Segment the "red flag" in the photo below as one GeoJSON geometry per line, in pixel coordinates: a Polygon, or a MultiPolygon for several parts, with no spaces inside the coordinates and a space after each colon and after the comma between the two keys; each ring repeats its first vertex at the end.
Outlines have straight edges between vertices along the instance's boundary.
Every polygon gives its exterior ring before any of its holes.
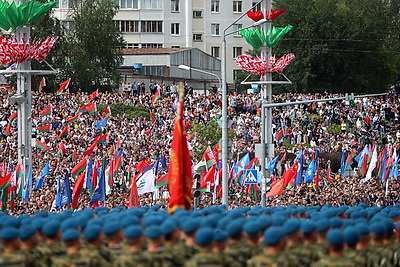
{"type": "Polygon", "coordinates": [[[69,85],[71,78],[68,79],[60,84],[60,88],[56,91],[56,95],[61,95],[65,89],[67,89],[69,85]]]}
{"type": "Polygon", "coordinates": [[[319,184],[320,180],[319,175],[319,162],[317,159],[317,167],[315,175],[315,187],[318,188],[319,188],[319,184]]]}
{"type": "Polygon", "coordinates": [[[72,157],[72,162],[76,162],[77,158],[77,154],[76,150],[74,150],[71,157],[72,157]]]}
{"type": "Polygon", "coordinates": [[[78,109],[78,112],[82,113],[87,112],[90,114],[93,114],[96,110],[96,103],[92,102],[89,103],[84,105],[78,109]]]}
{"type": "Polygon", "coordinates": [[[10,136],[11,135],[10,124],[11,123],[8,123],[5,128],[5,132],[7,136],[10,136]]]}
{"type": "Polygon", "coordinates": [[[84,152],[84,156],[91,156],[91,155],[96,147],[98,142],[96,139],[91,146],[84,152]]]}
{"type": "Polygon", "coordinates": [[[331,177],[331,166],[329,162],[326,170],[326,177],[329,182],[333,183],[334,181],[331,177]]]}
{"type": "Polygon", "coordinates": [[[51,149],[50,147],[46,145],[42,142],[40,140],[36,140],[36,143],[37,147],[46,151],[51,149]]]}
{"type": "Polygon", "coordinates": [[[84,158],[71,170],[71,175],[79,174],[80,173],[86,170],[87,165],[88,163],[87,164],[87,160],[88,159],[84,158]]]}
{"type": "Polygon", "coordinates": [[[276,141],[278,141],[284,136],[284,132],[283,128],[274,136],[276,137],[274,137],[276,141]]]}
{"type": "Polygon", "coordinates": [[[160,97],[161,95],[161,91],[160,93],[161,90],[157,90],[157,91],[152,97],[152,101],[153,105],[160,97]]]}
{"type": "Polygon", "coordinates": [[[139,196],[136,179],[140,174],[140,173],[138,174],[132,178],[131,183],[131,185],[129,197],[129,201],[128,208],[136,207],[140,207],[139,196]]]}
{"type": "Polygon", "coordinates": [[[98,89],[94,91],[90,96],[90,101],[95,100],[93,99],[99,95],[98,89]]]}
{"type": "Polygon", "coordinates": [[[66,150],[65,146],[63,142],[60,142],[59,147],[57,153],[57,155],[61,155],[62,156],[66,154],[66,150]]]}
{"type": "Polygon", "coordinates": [[[69,124],[74,122],[77,121],[81,114],[80,113],[76,113],[78,114],[72,117],[67,119],[67,123],[69,124]]]}
{"type": "Polygon", "coordinates": [[[95,142],[96,140],[98,144],[102,144],[103,143],[108,142],[108,134],[105,134],[101,135],[95,138],[95,142]]]}
{"type": "Polygon", "coordinates": [[[50,131],[52,128],[52,124],[46,124],[48,125],[44,125],[38,128],[38,131],[41,132],[50,132],[50,131]]]}
{"type": "Polygon", "coordinates": [[[109,106],[103,111],[102,117],[104,120],[105,117],[109,117],[111,114],[111,110],[109,106]]]}
{"type": "Polygon", "coordinates": [[[73,191],[72,196],[73,194],[72,204],[72,208],[76,209],[77,207],[78,202],[80,195],[84,182],[86,175],[86,171],[83,171],[79,177],[76,181],[73,191]]]}
{"type": "Polygon", "coordinates": [[[38,86],[39,91],[42,91],[44,89],[42,88],[46,86],[45,77],[43,77],[39,84],[39,88],[38,86]]]}
{"type": "Polygon", "coordinates": [[[284,180],[283,178],[277,181],[273,184],[271,184],[271,190],[266,194],[266,198],[275,196],[280,195],[283,193],[284,185],[284,180]]]}
{"type": "Polygon", "coordinates": [[[150,117],[152,122],[156,121],[155,120],[155,119],[152,112],[150,112],[150,117]]]}
{"type": "Polygon", "coordinates": [[[42,117],[43,116],[50,115],[52,110],[52,108],[50,105],[49,107],[43,110],[39,111],[39,115],[42,117]]]}
{"type": "Polygon", "coordinates": [[[213,186],[215,178],[216,166],[217,165],[213,165],[209,171],[208,171],[204,177],[201,177],[201,183],[200,188],[202,189],[206,189],[207,187],[208,181],[212,187],[213,186]]]}
{"type": "Polygon", "coordinates": [[[148,159],[149,158],[145,159],[136,164],[135,167],[140,173],[142,173],[144,168],[150,166],[151,164],[150,160],[148,159]]]}
{"type": "Polygon", "coordinates": [[[286,187],[288,183],[294,179],[297,175],[298,167],[298,161],[296,161],[289,169],[285,171],[283,175],[282,180],[284,180],[284,187],[286,187]]]}
{"type": "Polygon", "coordinates": [[[176,209],[180,207],[191,211],[192,199],[192,181],[193,183],[191,164],[191,160],[188,148],[186,132],[184,128],[183,115],[183,103],[181,100],[178,104],[178,110],[173,133],[173,137],[171,147],[169,171],[170,175],[169,186],[170,195],[169,204],[169,213],[173,214],[176,209]]]}
{"type": "Polygon", "coordinates": [[[66,137],[68,135],[69,131],[69,126],[67,125],[64,129],[58,136],[58,138],[66,137]]]}
{"type": "Polygon", "coordinates": [[[17,117],[18,113],[17,111],[15,112],[9,116],[8,120],[10,121],[8,122],[11,122],[17,117]]]}

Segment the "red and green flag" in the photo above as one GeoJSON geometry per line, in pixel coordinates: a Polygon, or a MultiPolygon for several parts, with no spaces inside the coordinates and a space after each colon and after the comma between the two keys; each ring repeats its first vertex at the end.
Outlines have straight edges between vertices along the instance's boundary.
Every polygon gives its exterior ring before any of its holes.
{"type": "Polygon", "coordinates": [[[37,147],[43,150],[47,151],[51,149],[50,147],[46,145],[42,142],[40,140],[36,140],[36,143],[37,147]]]}
{"type": "Polygon", "coordinates": [[[168,171],[166,174],[165,174],[159,178],[157,178],[155,182],[156,188],[158,188],[168,185],[169,180],[170,176],[168,171]]]}
{"type": "Polygon", "coordinates": [[[43,132],[50,132],[52,128],[52,124],[46,124],[48,125],[44,125],[38,128],[38,131],[42,133],[43,132]]]}
{"type": "Polygon", "coordinates": [[[43,87],[47,86],[46,85],[45,77],[43,77],[40,82],[39,85],[38,89],[40,90],[38,91],[43,91],[43,87]]]}
{"type": "Polygon", "coordinates": [[[67,119],[67,123],[69,124],[73,123],[77,121],[81,114],[79,113],[76,114],[76,115],[72,117],[67,119]]]}
{"type": "Polygon", "coordinates": [[[96,110],[96,103],[92,102],[89,103],[84,105],[78,109],[79,114],[80,113],[83,113],[88,112],[91,116],[96,110]]]}
{"type": "Polygon", "coordinates": [[[58,136],[58,138],[62,138],[67,136],[69,132],[69,126],[67,125],[64,129],[58,136]]]}
{"type": "Polygon", "coordinates": [[[72,162],[76,162],[77,158],[77,154],[76,150],[74,150],[71,157],[72,161],[72,162]]]}
{"type": "Polygon", "coordinates": [[[82,190],[86,175],[86,171],[83,171],[79,177],[76,181],[72,194],[72,208],[76,209],[78,205],[78,201],[82,190]]]}
{"type": "Polygon", "coordinates": [[[76,175],[86,170],[86,169],[88,162],[86,158],[83,158],[71,171],[71,175],[76,175]]]}
{"type": "Polygon", "coordinates": [[[108,134],[105,134],[101,135],[95,138],[95,142],[96,140],[98,144],[100,144],[104,143],[108,141],[108,134]]]}
{"type": "Polygon", "coordinates": [[[276,141],[280,141],[284,136],[284,130],[283,128],[278,132],[276,133],[275,137],[274,137],[276,141]]]}
{"type": "Polygon", "coordinates": [[[156,103],[159,98],[160,98],[161,94],[161,90],[157,90],[157,92],[153,95],[152,100],[153,105],[155,103],[156,103]]]}
{"type": "Polygon", "coordinates": [[[47,115],[51,115],[52,109],[52,108],[50,105],[49,107],[43,110],[39,111],[39,115],[42,117],[47,115]]]}
{"type": "Polygon", "coordinates": [[[64,91],[65,89],[69,89],[68,88],[71,78],[70,78],[65,81],[61,83],[59,88],[56,92],[56,95],[61,95],[64,91]]]}
{"type": "Polygon", "coordinates": [[[5,133],[8,137],[9,136],[11,135],[11,131],[10,127],[11,129],[10,123],[8,123],[5,128],[5,133]]]}
{"type": "Polygon", "coordinates": [[[99,95],[98,89],[94,91],[90,96],[90,101],[93,101],[95,98],[96,97],[99,95]]]}
{"type": "Polygon", "coordinates": [[[57,156],[62,156],[66,154],[66,150],[65,146],[63,142],[60,142],[57,153],[57,156]]]}
{"type": "Polygon", "coordinates": [[[13,122],[16,117],[17,117],[18,113],[17,111],[15,112],[9,116],[8,120],[10,123],[13,122]]]}
{"type": "Polygon", "coordinates": [[[102,116],[103,120],[105,118],[109,118],[107,117],[111,116],[111,110],[109,106],[107,106],[107,107],[103,112],[102,116]]]}
{"type": "Polygon", "coordinates": [[[15,171],[16,177],[16,179],[24,178],[24,173],[23,166],[21,162],[19,162],[16,167],[15,171]]]}
{"type": "Polygon", "coordinates": [[[96,147],[98,143],[98,142],[95,138],[95,140],[91,146],[84,152],[84,156],[91,156],[91,155],[96,147]]]}

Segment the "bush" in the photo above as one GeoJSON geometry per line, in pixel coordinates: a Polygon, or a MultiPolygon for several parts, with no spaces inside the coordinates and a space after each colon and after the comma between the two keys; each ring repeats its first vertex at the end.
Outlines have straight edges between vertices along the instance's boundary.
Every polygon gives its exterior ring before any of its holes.
{"type": "Polygon", "coordinates": [[[340,134],[341,132],[341,126],[338,124],[333,124],[327,127],[327,132],[334,134],[340,134]]]}
{"type": "MultiPolygon", "coordinates": [[[[121,115],[121,116],[125,114],[126,117],[131,120],[135,118],[140,118],[138,117],[144,118],[150,120],[149,110],[145,108],[141,107],[135,107],[128,105],[120,103],[114,103],[109,105],[111,112],[112,115],[121,115]]],[[[96,106],[100,114],[106,109],[107,105],[103,104],[100,104],[96,106]]]]}

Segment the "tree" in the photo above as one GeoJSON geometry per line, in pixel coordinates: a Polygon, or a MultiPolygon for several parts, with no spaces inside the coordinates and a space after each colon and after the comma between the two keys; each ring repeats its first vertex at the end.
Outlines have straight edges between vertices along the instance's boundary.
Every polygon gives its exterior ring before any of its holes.
{"type": "Polygon", "coordinates": [[[120,82],[121,78],[117,70],[118,63],[122,61],[122,56],[120,48],[124,46],[124,42],[121,34],[112,19],[116,15],[118,8],[114,0],[86,0],[81,2],[81,7],[74,10],[73,18],[75,30],[67,36],[66,47],[66,55],[69,59],[65,69],[65,76],[71,78],[72,89],[80,88],[84,91],[93,91],[97,89],[104,90],[110,90],[120,82]]]}
{"type": "Polygon", "coordinates": [[[292,80],[293,84],[289,89],[302,92],[322,91],[326,90],[337,92],[354,92],[359,93],[385,91],[395,75],[394,68],[398,61],[393,52],[393,37],[389,34],[395,20],[395,12],[389,12],[389,0],[354,0],[350,1],[338,0],[313,1],[309,0],[276,0],[274,8],[283,9],[287,11],[274,22],[274,26],[282,27],[288,24],[294,25],[294,29],[286,35],[284,39],[274,48],[273,54],[280,55],[292,52],[297,56],[284,73],[292,80]]]}

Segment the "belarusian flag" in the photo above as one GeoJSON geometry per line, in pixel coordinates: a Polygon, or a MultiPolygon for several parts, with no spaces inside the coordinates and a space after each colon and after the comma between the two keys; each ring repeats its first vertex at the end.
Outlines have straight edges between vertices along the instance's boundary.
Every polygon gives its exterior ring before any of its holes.
{"type": "Polygon", "coordinates": [[[79,108],[78,111],[78,112],[82,113],[87,112],[90,114],[93,114],[96,110],[96,103],[92,102],[87,104],[86,104],[79,108]]]}
{"type": "Polygon", "coordinates": [[[60,84],[60,88],[56,91],[56,95],[61,95],[65,89],[67,89],[69,85],[71,78],[68,79],[60,84]]]}
{"type": "Polygon", "coordinates": [[[80,113],[76,113],[78,114],[72,117],[67,119],[67,123],[70,124],[77,121],[81,114],[80,113]]]}
{"type": "Polygon", "coordinates": [[[60,142],[57,153],[57,156],[60,155],[62,156],[66,154],[66,150],[65,146],[63,142],[60,142]]]}
{"type": "Polygon", "coordinates": [[[72,208],[76,209],[78,205],[78,201],[82,190],[86,174],[85,170],[84,172],[82,172],[80,176],[77,180],[74,187],[72,195],[73,195],[72,206],[72,208]]]}
{"type": "Polygon", "coordinates": [[[46,124],[48,125],[44,125],[38,128],[38,131],[41,132],[50,132],[52,128],[52,124],[46,124]]]}
{"type": "Polygon", "coordinates": [[[5,128],[5,133],[8,137],[9,136],[11,135],[10,124],[11,123],[8,123],[5,128]]]}
{"type": "Polygon", "coordinates": [[[44,89],[42,88],[46,86],[45,77],[43,77],[39,84],[39,88],[38,86],[39,91],[42,91],[44,89]]]}
{"type": "Polygon", "coordinates": [[[95,142],[96,140],[98,144],[104,143],[108,141],[108,134],[104,134],[95,138],[95,142]]]}
{"type": "Polygon", "coordinates": [[[13,122],[16,117],[17,117],[18,113],[17,111],[15,112],[9,116],[8,120],[10,123],[13,122]]]}
{"type": "Polygon", "coordinates": [[[19,162],[16,167],[15,171],[16,175],[16,179],[18,179],[22,177],[22,178],[24,177],[24,173],[23,166],[21,162],[19,162]]]}
{"type": "Polygon", "coordinates": [[[69,131],[69,126],[67,125],[64,129],[58,136],[58,138],[66,137],[68,135],[69,131]]]}
{"type": "Polygon", "coordinates": [[[276,141],[278,141],[282,139],[284,135],[284,129],[283,128],[278,132],[276,133],[275,137],[274,137],[276,141]]]}
{"type": "Polygon", "coordinates": [[[95,100],[93,99],[99,95],[98,89],[94,91],[90,96],[90,101],[95,100]]]}
{"type": "Polygon", "coordinates": [[[39,115],[42,117],[47,115],[51,115],[52,109],[51,105],[50,107],[47,108],[43,110],[39,111],[39,115]]]}
{"type": "Polygon", "coordinates": [[[77,154],[76,150],[74,150],[71,157],[72,161],[72,162],[76,162],[77,158],[77,154]]]}
{"type": "Polygon", "coordinates": [[[102,118],[104,119],[105,117],[108,118],[111,114],[111,110],[109,106],[107,106],[107,107],[103,112],[102,118]]]}
{"type": "Polygon", "coordinates": [[[86,158],[83,158],[71,171],[71,175],[79,174],[79,173],[83,172],[86,168],[88,163],[86,158]]]}
{"type": "Polygon", "coordinates": [[[98,142],[96,139],[95,140],[91,146],[84,152],[84,156],[91,156],[91,155],[96,147],[98,142]]]}
{"type": "Polygon", "coordinates": [[[162,90],[157,90],[157,92],[153,95],[152,100],[153,105],[155,102],[156,104],[156,102],[160,97],[161,92],[160,91],[162,90]]]}
{"type": "Polygon", "coordinates": [[[46,145],[42,142],[40,140],[36,140],[37,147],[46,151],[47,151],[51,149],[50,147],[46,145]]]}
{"type": "Polygon", "coordinates": [[[156,179],[155,184],[156,184],[156,188],[159,188],[167,185],[169,181],[170,176],[168,171],[166,174],[165,174],[161,177],[156,179]]]}
{"type": "Polygon", "coordinates": [[[114,155],[115,151],[115,146],[113,146],[115,145],[111,146],[108,150],[107,154],[110,156],[114,155]]]}

